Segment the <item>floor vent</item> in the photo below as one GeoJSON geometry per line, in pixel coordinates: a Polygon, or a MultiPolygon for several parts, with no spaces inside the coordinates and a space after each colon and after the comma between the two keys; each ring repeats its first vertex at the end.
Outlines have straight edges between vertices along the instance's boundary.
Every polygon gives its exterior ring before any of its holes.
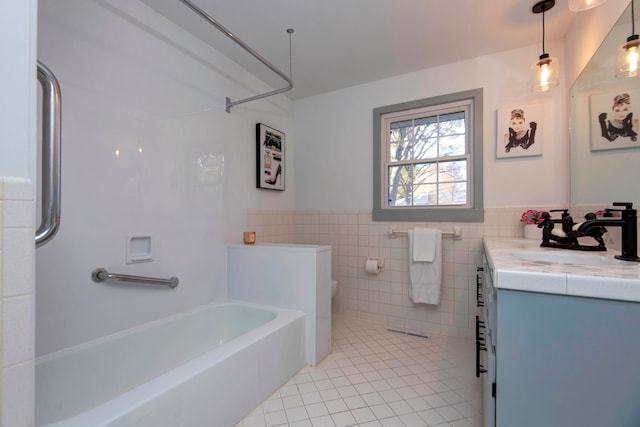
{"type": "Polygon", "coordinates": [[[425,335],[418,334],[410,332],[392,329],[387,329],[388,332],[391,332],[405,335],[410,336],[417,337],[425,339],[429,339],[429,336],[425,335]]]}

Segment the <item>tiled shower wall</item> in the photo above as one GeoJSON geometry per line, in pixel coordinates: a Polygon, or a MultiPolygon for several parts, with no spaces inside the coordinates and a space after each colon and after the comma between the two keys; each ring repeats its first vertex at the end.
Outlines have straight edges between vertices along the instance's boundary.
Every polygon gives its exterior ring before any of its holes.
{"type": "Polygon", "coordinates": [[[0,403],[0,426],[33,426],[33,305],[33,258],[34,254],[33,205],[33,193],[31,183],[25,180],[0,177],[0,317],[1,321],[0,336],[1,347],[0,358],[0,403]]]}
{"type": "MultiPolygon", "coordinates": [[[[258,242],[281,243],[288,242],[310,244],[327,244],[332,246],[332,276],[339,281],[338,293],[332,302],[334,312],[372,320],[405,330],[471,337],[475,331],[476,300],[476,267],[481,264],[482,236],[523,237],[523,223],[519,222],[521,214],[529,207],[507,207],[501,208],[485,209],[485,223],[392,223],[371,221],[371,211],[366,210],[281,212],[254,210],[248,211],[248,228],[256,231],[258,242]],[[452,231],[454,225],[462,227],[462,239],[443,237],[443,283],[441,304],[437,306],[413,303],[409,297],[408,264],[408,237],[390,238],[389,233],[390,226],[401,232],[417,226],[438,228],[445,232],[452,231]],[[363,271],[366,256],[385,258],[385,271],[374,276],[363,271]]],[[[558,207],[536,207],[540,209],[555,209],[558,207]]]]}

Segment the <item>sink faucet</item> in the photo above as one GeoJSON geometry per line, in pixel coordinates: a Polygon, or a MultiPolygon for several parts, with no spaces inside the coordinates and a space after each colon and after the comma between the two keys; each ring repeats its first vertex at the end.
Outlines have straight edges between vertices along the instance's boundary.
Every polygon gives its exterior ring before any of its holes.
{"type": "Polygon", "coordinates": [[[626,208],[620,210],[621,214],[621,219],[594,219],[585,221],[578,227],[577,232],[585,234],[594,227],[621,227],[622,232],[621,255],[616,255],[615,258],[628,261],[640,262],[640,259],[637,254],[637,211],[632,208],[632,203],[624,202],[614,202],[612,206],[623,206],[626,208]]]}

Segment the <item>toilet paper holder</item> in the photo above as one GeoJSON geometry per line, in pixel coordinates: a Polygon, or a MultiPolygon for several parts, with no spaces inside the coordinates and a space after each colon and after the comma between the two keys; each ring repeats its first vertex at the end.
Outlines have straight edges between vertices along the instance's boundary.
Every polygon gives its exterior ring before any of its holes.
{"type": "Polygon", "coordinates": [[[385,263],[384,258],[374,257],[367,257],[365,261],[365,271],[368,273],[376,274],[384,271],[384,265],[385,263]]]}

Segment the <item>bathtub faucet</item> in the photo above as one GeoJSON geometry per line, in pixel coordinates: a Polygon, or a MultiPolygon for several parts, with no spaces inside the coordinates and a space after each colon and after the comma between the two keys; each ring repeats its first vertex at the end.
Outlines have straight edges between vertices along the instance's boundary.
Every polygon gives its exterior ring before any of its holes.
{"type": "MultiPolygon", "coordinates": [[[[578,233],[584,234],[588,234],[590,230],[596,227],[620,227],[622,232],[621,255],[616,255],[615,258],[628,261],[640,262],[637,252],[637,211],[632,208],[632,203],[626,202],[614,202],[612,206],[624,206],[625,209],[616,210],[621,212],[621,219],[597,219],[587,220],[578,227],[578,233]]],[[[612,211],[615,209],[608,209],[612,211]]]]}

